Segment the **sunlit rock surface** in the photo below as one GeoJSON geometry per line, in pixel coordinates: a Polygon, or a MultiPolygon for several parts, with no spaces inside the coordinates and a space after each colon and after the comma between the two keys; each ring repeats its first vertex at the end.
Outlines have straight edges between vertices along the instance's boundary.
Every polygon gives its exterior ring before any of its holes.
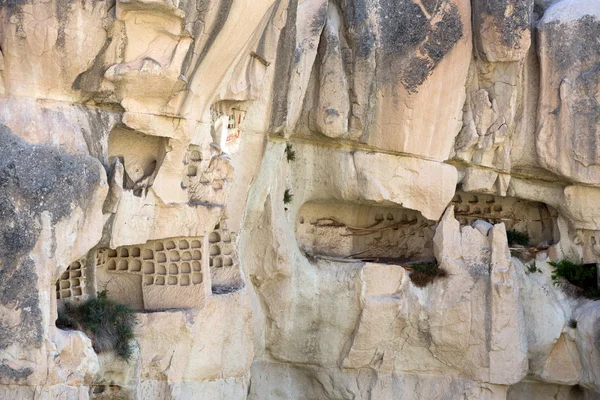
{"type": "Polygon", "coordinates": [[[600,2],[591,0],[0,0],[0,399],[407,400],[452,399],[600,399],[600,303],[565,280],[554,280],[554,262],[565,259],[592,265],[600,262],[600,2]],[[83,302],[101,292],[136,311],[138,322],[129,362],[99,347],[90,331],[67,330],[55,321],[65,305],[83,302]],[[527,235],[529,247],[513,243],[515,231],[527,235]],[[418,272],[438,266],[432,276],[418,272]]]}

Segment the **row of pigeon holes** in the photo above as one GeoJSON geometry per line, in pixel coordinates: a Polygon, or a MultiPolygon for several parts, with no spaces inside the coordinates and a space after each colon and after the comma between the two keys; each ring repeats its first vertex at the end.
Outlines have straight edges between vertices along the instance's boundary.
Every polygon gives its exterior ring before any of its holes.
{"type": "Polygon", "coordinates": [[[234,260],[233,247],[230,234],[224,226],[224,221],[220,224],[217,224],[214,231],[209,234],[209,266],[217,268],[226,267],[233,267],[235,263],[234,260]]]}
{"type": "Polygon", "coordinates": [[[79,260],[70,264],[66,270],[56,282],[56,291],[57,299],[69,299],[77,301],[83,296],[84,281],[83,268],[84,260],[79,260]]]}
{"type": "Polygon", "coordinates": [[[202,251],[202,237],[190,239],[174,239],[150,242],[143,246],[125,246],[114,249],[103,249],[98,252],[97,265],[106,267],[107,271],[115,273],[130,273],[143,275],[143,284],[147,286],[152,285],[174,285],[185,286],[201,284],[203,280],[201,269],[202,251]]]}
{"type": "Polygon", "coordinates": [[[461,194],[456,193],[451,203],[455,206],[455,213],[457,219],[461,225],[469,225],[478,220],[484,220],[491,223],[497,223],[502,215],[503,209],[502,204],[496,204],[496,200],[494,196],[490,195],[482,195],[461,193],[461,194]]]}
{"type": "Polygon", "coordinates": [[[185,188],[190,185],[191,181],[198,176],[198,171],[200,167],[203,160],[201,148],[199,146],[191,145],[190,146],[183,163],[187,165],[186,174],[182,183],[182,186],[185,188]]]}
{"type": "MultiPolygon", "coordinates": [[[[422,216],[419,212],[411,210],[402,210],[399,215],[395,217],[392,213],[387,213],[385,220],[387,220],[387,224],[392,225],[398,223],[400,224],[411,223],[404,228],[399,226],[389,230],[389,233],[395,235],[404,236],[410,234],[415,234],[419,237],[433,237],[434,232],[433,227],[436,222],[428,220],[422,216]]],[[[375,222],[381,223],[384,222],[384,217],[382,212],[375,215],[375,222]]],[[[372,235],[375,240],[378,240],[382,238],[385,231],[379,231],[372,235]]]]}
{"type": "Polygon", "coordinates": [[[394,246],[393,255],[408,258],[415,256],[426,250],[431,249],[433,245],[432,239],[435,232],[433,228],[436,222],[429,220],[424,217],[417,211],[406,209],[398,209],[393,212],[383,213],[377,213],[374,218],[374,222],[377,223],[376,227],[387,226],[395,226],[391,229],[379,230],[370,235],[364,237],[364,245],[369,246],[373,251],[365,250],[364,254],[373,255],[383,251],[386,255],[390,246],[394,246]],[[415,241],[414,238],[421,238],[415,241]]]}

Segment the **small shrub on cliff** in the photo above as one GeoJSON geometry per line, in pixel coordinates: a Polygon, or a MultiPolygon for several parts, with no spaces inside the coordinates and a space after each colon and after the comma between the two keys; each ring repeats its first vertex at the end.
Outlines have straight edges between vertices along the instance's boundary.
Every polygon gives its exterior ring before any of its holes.
{"type": "Polygon", "coordinates": [[[294,150],[292,149],[292,145],[289,143],[287,143],[285,148],[285,152],[286,156],[288,162],[297,160],[296,159],[296,154],[294,150]]]}
{"type": "Polygon", "coordinates": [[[413,284],[418,287],[422,288],[433,282],[436,278],[448,276],[446,270],[439,268],[437,262],[425,262],[427,263],[422,263],[410,265],[411,271],[409,276],[413,284]]]}
{"type": "Polygon", "coordinates": [[[566,279],[570,282],[582,288],[586,288],[591,284],[595,284],[596,276],[596,268],[595,264],[579,264],[567,259],[564,259],[558,262],[550,262],[549,264],[556,269],[552,272],[552,279],[557,280],[560,276],[566,279]]]}
{"type": "Polygon", "coordinates": [[[510,230],[508,231],[507,232],[507,236],[508,244],[511,245],[518,245],[527,247],[530,243],[530,239],[529,236],[525,233],[519,232],[515,230],[510,230]]]}
{"type": "Polygon", "coordinates": [[[593,287],[584,291],[584,296],[589,299],[596,300],[600,300],[600,289],[595,287],[593,287]]]}
{"type": "Polygon", "coordinates": [[[597,286],[597,279],[596,264],[579,264],[567,259],[564,259],[558,262],[550,262],[549,264],[555,268],[552,274],[552,279],[556,281],[560,278],[564,278],[570,283],[576,286],[582,290],[584,296],[592,299],[596,299],[600,298],[600,290],[597,286]]]}
{"type": "Polygon", "coordinates": [[[98,353],[112,351],[127,361],[132,356],[133,350],[131,346],[131,341],[134,337],[134,327],[137,322],[137,318],[133,310],[126,306],[108,299],[106,290],[98,293],[98,297],[89,299],[81,303],[65,303],[63,309],[59,311],[58,318],[55,325],[59,328],[81,330],[92,340],[94,350],[98,353]]]}
{"type": "Polygon", "coordinates": [[[293,196],[293,195],[290,189],[286,189],[284,193],[284,195],[283,200],[284,204],[288,204],[292,202],[293,196]]]}
{"type": "Polygon", "coordinates": [[[526,272],[527,274],[536,273],[542,273],[542,270],[538,268],[535,262],[532,263],[534,264],[526,265],[526,272]]]}

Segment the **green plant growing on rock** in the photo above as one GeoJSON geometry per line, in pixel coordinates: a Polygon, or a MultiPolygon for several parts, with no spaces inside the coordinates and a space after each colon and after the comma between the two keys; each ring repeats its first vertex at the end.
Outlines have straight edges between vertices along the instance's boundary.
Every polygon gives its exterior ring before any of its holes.
{"type": "Polygon", "coordinates": [[[572,284],[582,289],[584,296],[593,299],[600,299],[600,290],[597,286],[597,269],[596,264],[588,264],[576,263],[568,259],[564,259],[558,262],[550,262],[549,264],[556,269],[552,272],[552,279],[556,282],[559,278],[563,278],[572,284]]]}
{"type": "Polygon", "coordinates": [[[293,151],[292,146],[290,143],[286,143],[285,151],[286,157],[288,162],[297,160],[296,159],[296,154],[294,150],[293,151]]]}
{"type": "Polygon", "coordinates": [[[550,262],[548,263],[556,269],[552,273],[552,279],[556,280],[561,277],[578,286],[584,288],[585,285],[591,281],[595,281],[596,275],[596,268],[595,264],[579,264],[567,259],[564,259],[558,262],[550,262]]]}
{"type": "Polygon", "coordinates": [[[66,302],[61,310],[59,310],[56,326],[62,329],[71,329],[83,331],[91,339],[94,349],[98,353],[109,351],[114,351],[117,355],[126,360],[130,359],[133,353],[131,342],[135,337],[134,328],[137,323],[137,318],[133,310],[126,306],[109,299],[106,291],[98,292],[98,296],[79,303],[66,302]]]}
{"type": "Polygon", "coordinates": [[[420,288],[425,287],[431,283],[437,278],[446,277],[448,272],[442,268],[439,268],[438,263],[434,261],[432,262],[428,262],[413,264],[407,267],[411,271],[409,277],[414,285],[420,288]]]}
{"type": "Polygon", "coordinates": [[[516,231],[517,230],[510,230],[508,231],[507,232],[507,236],[508,244],[511,245],[518,245],[526,247],[530,245],[530,239],[528,235],[528,234],[516,231]]]}
{"type": "Polygon", "coordinates": [[[284,195],[283,200],[284,204],[289,204],[291,203],[293,199],[293,195],[290,189],[286,189],[284,193],[284,195]]]}
{"type": "Polygon", "coordinates": [[[542,273],[542,270],[538,268],[535,262],[534,262],[531,264],[526,266],[527,271],[526,272],[527,274],[536,273],[542,273]]]}
{"type": "Polygon", "coordinates": [[[584,297],[594,300],[600,300],[600,289],[595,287],[591,287],[593,288],[588,288],[588,289],[584,291],[584,297]]]}

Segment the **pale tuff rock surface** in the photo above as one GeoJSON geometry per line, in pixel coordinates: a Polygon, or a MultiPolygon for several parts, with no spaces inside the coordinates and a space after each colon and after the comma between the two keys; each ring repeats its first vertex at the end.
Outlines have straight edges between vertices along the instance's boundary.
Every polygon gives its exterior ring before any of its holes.
{"type": "Polygon", "coordinates": [[[103,399],[310,400],[549,399],[574,400],[600,398],[600,302],[582,297],[579,288],[564,280],[553,281],[554,262],[564,259],[591,264],[600,263],[600,175],[597,143],[600,130],[600,2],[591,0],[0,0],[0,399],[103,399]],[[97,345],[89,331],[59,329],[56,319],[67,303],[80,303],[102,291],[136,311],[138,322],[129,362],[97,345]],[[522,248],[508,240],[515,230],[528,235],[532,248],[522,248]],[[423,265],[439,265],[438,276],[418,275],[423,265]]]}

